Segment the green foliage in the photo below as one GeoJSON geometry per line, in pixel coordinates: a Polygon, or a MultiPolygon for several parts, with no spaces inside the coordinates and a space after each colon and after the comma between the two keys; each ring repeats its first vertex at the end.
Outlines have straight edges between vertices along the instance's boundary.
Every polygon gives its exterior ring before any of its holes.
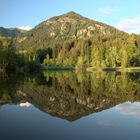
{"type": "Polygon", "coordinates": [[[22,72],[24,69],[24,72],[29,72],[33,71],[32,72],[40,70],[40,64],[37,63],[33,57],[34,57],[33,52],[31,51],[28,52],[28,56],[26,53],[21,52],[17,52],[15,47],[13,45],[12,39],[10,38],[0,37],[0,72],[7,73],[15,72],[16,71],[22,69],[22,72]],[[25,58],[29,57],[30,61],[27,59],[25,58]],[[31,59],[32,58],[34,59],[31,59]]]}
{"type": "Polygon", "coordinates": [[[26,61],[35,61],[47,66],[57,67],[65,67],[69,66],[79,68],[92,66],[93,67],[121,67],[140,66],[140,36],[133,35],[135,34],[130,35],[124,32],[118,30],[112,27],[99,22],[88,19],[80,15],[73,12],[71,12],[61,16],[55,17],[43,22],[30,31],[25,33],[18,36],[16,42],[17,50],[21,51],[26,51],[25,55],[26,61]]]}
{"type": "MultiPolygon", "coordinates": [[[[55,17],[43,22],[30,31],[19,35],[13,42],[14,46],[16,46],[15,50],[9,52],[14,52],[20,58],[24,59],[25,62],[31,62],[44,65],[48,67],[73,67],[81,69],[92,66],[93,67],[123,67],[140,66],[140,36],[134,35],[135,34],[130,35],[105,24],[85,18],[73,12],[71,12],[61,16],[55,17]]],[[[2,40],[0,43],[1,46],[10,46],[7,44],[11,44],[10,38],[2,38],[2,40]]],[[[17,63],[17,61],[12,59],[17,57],[11,57],[11,62],[12,61],[17,63]]],[[[10,57],[10,54],[6,55],[10,57]]],[[[12,65],[17,65],[16,63],[12,65]]]]}
{"type": "Polygon", "coordinates": [[[81,69],[85,67],[86,62],[84,57],[83,56],[79,56],[77,62],[77,64],[76,65],[78,69],[81,69]]]}
{"type": "Polygon", "coordinates": [[[55,42],[49,46],[43,49],[38,49],[33,47],[29,47],[26,52],[25,54],[25,58],[29,58],[26,60],[31,61],[35,61],[47,66],[51,66],[56,67],[56,66],[61,67],[75,67],[79,69],[81,69],[85,67],[91,67],[89,66],[96,67],[124,67],[139,66],[140,62],[139,52],[140,48],[137,46],[136,41],[137,41],[135,36],[131,35],[117,36],[113,35],[107,37],[99,36],[86,40],[82,39],[78,40],[73,40],[61,42],[55,42]]]}
{"type": "Polygon", "coordinates": [[[24,67],[24,72],[29,73],[35,73],[40,72],[41,68],[40,64],[34,61],[29,61],[28,63],[27,61],[24,67]]]}
{"type": "Polygon", "coordinates": [[[12,40],[10,38],[6,38],[2,37],[0,39],[0,71],[4,71],[15,70],[16,66],[18,63],[17,64],[18,57],[15,53],[15,51],[13,47],[11,46],[12,44],[12,40]]]}

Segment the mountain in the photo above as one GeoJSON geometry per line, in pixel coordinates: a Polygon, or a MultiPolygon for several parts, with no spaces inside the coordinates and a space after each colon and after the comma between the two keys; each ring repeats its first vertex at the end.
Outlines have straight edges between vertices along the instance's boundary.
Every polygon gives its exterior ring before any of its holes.
{"type": "Polygon", "coordinates": [[[27,32],[20,34],[15,40],[15,45],[20,52],[26,57],[26,60],[32,61],[36,61],[46,66],[53,67],[70,67],[74,68],[79,69],[90,67],[121,67],[140,66],[140,40],[140,36],[139,38],[135,35],[130,35],[113,27],[100,22],[89,19],[78,14],[74,12],[69,12],[69,13],[51,18],[41,23],[31,30],[27,32]]]}
{"type": "Polygon", "coordinates": [[[115,33],[117,35],[127,35],[127,33],[125,33],[103,23],[92,20],[84,17],[74,12],[69,12],[69,13],[59,16],[54,17],[45,21],[38,25],[33,29],[28,32],[23,34],[17,38],[18,45],[21,46],[34,46],[39,47],[46,46],[46,44],[51,43],[55,41],[59,41],[57,42],[64,41],[72,40],[85,39],[93,38],[96,36],[110,36],[115,33]]]}
{"type": "Polygon", "coordinates": [[[7,37],[12,37],[13,38],[17,36],[21,33],[25,32],[26,31],[15,28],[8,28],[0,27],[0,36],[7,37]]]}
{"type": "MultiPolygon", "coordinates": [[[[37,65],[42,67],[45,69],[53,68],[54,69],[58,68],[59,69],[74,69],[80,71],[87,70],[87,68],[92,67],[92,70],[98,68],[103,70],[109,67],[113,68],[120,67],[126,68],[127,67],[140,67],[140,36],[134,34],[130,35],[113,27],[100,22],[89,19],[78,14],[74,12],[69,12],[69,13],[51,18],[41,23],[31,30],[27,32],[15,33],[14,36],[11,32],[14,32],[14,29],[10,29],[10,33],[5,34],[5,36],[9,34],[14,37],[12,41],[4,38],[0,38],[0,46],[4,48],[4,50],[12,46],[11,50],[13,50],[11,54],[13,54],[13,51],[17,51],[15,53],[20,59],[13,59],[13,61],[21,61],[17,63],[12,62],[12,65],[19,64],[22,62],[22,65],[29,64],[27,69],[36,69],[37,65]]],[[[3,62],[6,62],[9,55],[5,52],[1,48],[0,52],[3,54],[5,53],[5,59],[3,56],[0,63],[4,70],[6,68],[3,62]]],[[[12,59],[9,59],[11,63],[12,59]]]]}

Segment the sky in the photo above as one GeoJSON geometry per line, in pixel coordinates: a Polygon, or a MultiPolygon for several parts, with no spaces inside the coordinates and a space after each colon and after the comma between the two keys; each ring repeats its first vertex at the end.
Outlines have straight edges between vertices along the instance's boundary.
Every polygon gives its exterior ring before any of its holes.
{"type": "Polygon", "coordinates": [[[135,33],[140,34],[140,0],[68,0],[16,0],[0,0],[0,26],[8,28],[11,27],[16,27],[24,29],[29,29],[34,27],[39,24],[39,23],[52,17],[55,16],[61,15],[70,11],[73,11],[78,13],[88,18],[96,20],[107,24],[116,27],[121,30],[125,31],[129,33],[135,33]]]}

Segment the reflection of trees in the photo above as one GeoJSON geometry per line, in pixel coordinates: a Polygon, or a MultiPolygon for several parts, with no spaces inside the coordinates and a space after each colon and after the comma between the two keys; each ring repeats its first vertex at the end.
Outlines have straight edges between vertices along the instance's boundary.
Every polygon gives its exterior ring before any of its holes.
{"type": "Polygon", "coordinates": [[[10,103],[14,102],[14,103],[18,102],[18,98],[14,97],[16,96],[15,94],[18,87],[22,84],[23,84],[24,76],[22,75],[1,75],[0,78],[0,104],[10,103]]]}
{"type": "Polygon", "coordinates": [[[50,73],[44,73],[44,77],[40,79],[39,78],[35,79],[29,80],[22,86],[21,90],[18,90],[17,95],[18,97],[31,103],[42,110],[56,116],[70,120],[74,120],[79,118],[82,116],[89,114],[93,112],[97,112],[111,107],[123,102],[128,101],[134,102],[140,100],[139,85],[139,74],[137,74],[136,78],[130,73],[109,73],[101,72],[103,73],[84,74],[68,72],[52,72],[50,73]]]}
{"type": "Polygon", "coordinates": [[[69,120],[75,120],[85,115],[95,112],[101,111],[108,108],[112,107],[118,104],[126,101],[130,101],[132,102],[136,101],[140,101],[140,73],[114,73],[98,72],[90,74],[85,72],[84,74],[80,73],[77,74],[73,72],[46,72],[43,74],[38,75],[35,77],[29,77],[23,78],[23,76],[15,76],[7,79],[5,78],[0,78],[0,104],[9,103],[25,102],[30,102],[41,110],[55,116],[69,120]]]}

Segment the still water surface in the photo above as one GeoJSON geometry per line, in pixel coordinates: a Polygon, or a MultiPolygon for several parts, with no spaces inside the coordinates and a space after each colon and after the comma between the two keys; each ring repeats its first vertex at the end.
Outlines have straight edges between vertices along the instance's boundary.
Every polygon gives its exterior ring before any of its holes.
{"type": "Polygon", "coordinates": [[[45,72],[43,73],[32,76],[23,75],[1,76],[0,79],[0,139],[3,140],[58,140],[96,140],[140,140],[140,73],[125,73],[103,72],[87,73],[83,74],[71,72],[45,72]]]}

